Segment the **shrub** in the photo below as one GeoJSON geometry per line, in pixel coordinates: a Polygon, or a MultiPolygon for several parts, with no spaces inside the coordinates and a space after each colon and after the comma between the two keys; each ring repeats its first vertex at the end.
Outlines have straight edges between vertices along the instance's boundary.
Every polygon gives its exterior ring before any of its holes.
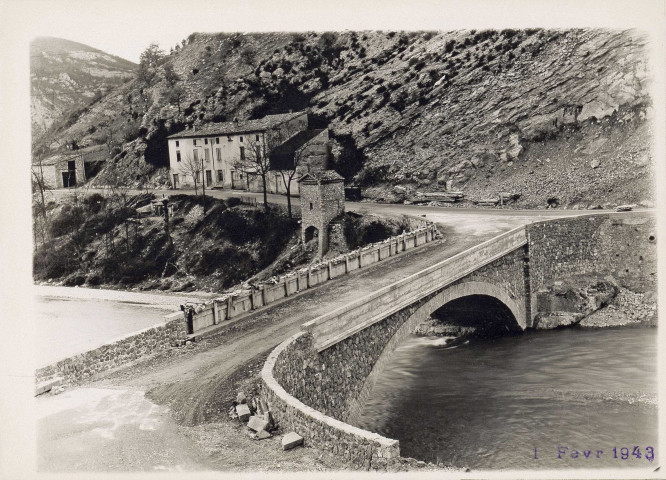
{"type": "Polygon", "coordinates": [[[49,231],[50,235],[57,238],[73,232],[82,224],[84,217],[84,212],[81,207],[72,205],[65,205],[60,212],[57,217],[53,219],[49,231]]]}

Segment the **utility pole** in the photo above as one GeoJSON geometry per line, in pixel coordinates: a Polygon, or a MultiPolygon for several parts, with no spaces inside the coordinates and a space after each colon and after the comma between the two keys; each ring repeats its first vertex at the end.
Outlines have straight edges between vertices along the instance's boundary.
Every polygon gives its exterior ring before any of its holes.
{"type": "Polygon", "coordinates": [[[203,207],[203,211],[204,217],[206,214],[206,207],[205,186],[206,182],[205,173],[204,158],[203,154],[201,159],[202,169],[202,191],[203,207]]]}
{"type": "Polygon", "coordinates": [[[165,226],[165,233],[171,242],[169,223],[168,198],[163,198],[162,202],[164,210],[165,226]]]}

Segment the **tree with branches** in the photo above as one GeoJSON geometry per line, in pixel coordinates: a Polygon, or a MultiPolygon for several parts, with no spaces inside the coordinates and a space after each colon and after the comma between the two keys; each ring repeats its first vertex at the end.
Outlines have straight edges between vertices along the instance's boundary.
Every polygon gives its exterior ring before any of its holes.
{"type": "Polygon", "coordinates": [[[139,67],[137,71],[137,75],[139,79],[149,86],[152,84],[157,74],[157,68],[161,63],[165,56],[164,52],[159,47],[157,43],[153,42],[141,53],[140,58],[139,67]]]}
{"type": "Polygon", "coordinates": [[[292,218],[291,191],[292,181],[296,175],[298,167],[301,165],[303,157],[303,149],[299,148],[295,153],[293,159],[293,163],[285,168],[279,170],[280,175],[286,192],[288,213],[289,218],[292,218]]]}
{"type": "Polygon", "coordinates": [[[184,176],[188,176],[192,177],[194,183],[195,191],[195,196],[199,195],[198,194],[198,183],[201,170],[201,160],[194,158],[190,153],[186,153],[180,165],[180,170],[184,176]]]}
{"type": "Polygon", "coordinates": [[[248,175],[256,175],[260,177],[262,181],[264,207],[268,209],[266,178],[270,170],[270,149],[266,144],[265,140],[271,136],[263,135],[264,141],[254,139],[249,139],[246,147],[242,148],[240,157],[233,162],[233,168],[248,175]]]}
{"type": "Polygon", "coordinates": [[[38,146],[33,142],[33,156],[32,181],[32,187],[33,193],[37,193],[36,200],[36,209],[41,217],[39,222],[36,215],[33,222],[35,242],[37,245],[37,234],[39,230],[42,242],[46,241],[47,221],[47,214],[45,197],[45,193],[49,188],[44,178],[43,165],[43,161],[48,155],[49,149],[43,145],[38,146]]]}
{"type": "MultiPolygon", "coordinates": [[[[271,157],[275,154],[277,149],[299,131],[299,127],[293,126],[281,125],[269,130],[259,137],[259,140],[252,138],[248,139],[247,146],[244,151],[244,155],[233,163],[235,169],[243,172],[247,175],[255,175],[260,177],[262,181],[263,199],[265,208],[268,208],[267,193],[267,176],[274,167],[271,162],[271,157]]],[[[293,161],[286,165],[287,169],[279,169],[287,194],[289,216],[291,216],[291,181],[296,173],[296,167],[298,163],[298,159],[294,157],[293,161]]]]}

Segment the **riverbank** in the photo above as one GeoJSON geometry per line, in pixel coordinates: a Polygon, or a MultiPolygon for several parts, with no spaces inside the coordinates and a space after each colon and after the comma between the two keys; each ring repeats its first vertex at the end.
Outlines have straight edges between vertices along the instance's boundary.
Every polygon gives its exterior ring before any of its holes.
{"type": "Polygon", "coordinates": [[[44,283],[37,283],[32,288],[33,295],[45,297],[67,299],[77,299],[109,301],[149,305],[153,307],[173,311],[178,309],[180,305],[188,302],[195,303],[216,297],[215,293],[195,291],[185,293],[181,292],[141,291],[137,289],[132,291],[117,289],[119,290],[96,288],[70,287],[58,285],[51,285],[44,283]]]}

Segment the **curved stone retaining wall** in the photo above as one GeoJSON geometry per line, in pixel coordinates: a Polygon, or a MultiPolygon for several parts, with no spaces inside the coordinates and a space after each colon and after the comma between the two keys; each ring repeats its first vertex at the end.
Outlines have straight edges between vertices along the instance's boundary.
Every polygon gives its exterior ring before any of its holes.
{"type": "Polygon", "coordinates": [[[399,457],[399,442],[347,424],[324,414],[303,403],[285,390],[281,384],[289,374],[289,366],[295,364],[303,365],[302,350],[303,344],[311,343],[311,337],[305,332],[300,332],[279,345],[269,356],[262,370],[262,396],[269,406],[273,415],[279,422],[283,430],[294,430],[300,432],[307,432],[306,441],[320,448],[341,456],[359,468],[381,467],[389,465],[399,457]]]}

